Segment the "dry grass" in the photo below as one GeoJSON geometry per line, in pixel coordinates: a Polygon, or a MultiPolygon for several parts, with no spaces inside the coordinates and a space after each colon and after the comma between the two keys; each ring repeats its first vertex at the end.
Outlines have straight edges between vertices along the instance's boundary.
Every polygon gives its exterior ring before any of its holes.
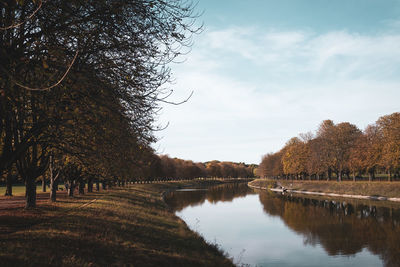
{"type": "MultiPolygon", "coordinates": [[[[377,182],[357,181],[358,182],[346,181],[339,182],[333,181],[293,181],[279,180],[279,183],[283,186],[290,189],[308,191],[329,193],[346,194],[373,196],[395,197],[400,198],[400,182],[383,182],[375,181],[377,182]]],[[[265,179],[258,179],[250,183],[252,185],[265,187],[270,186],[276,182],[276,181],[265,179]]]]}
{"type": "Polygon", "coordinates": [[[0,210],[0,266],[233,266],[232,262],[224,257],[223,253],[216,248],[206,243],[203,238],[188,229],[185,223],[171,213],[161,197],[161,192],[171,189],[185,186],[185,183],[169,183],[167,184],[153,184],[135,185],[122,189],[117,189],[107,192],[93,193],[71,199],[63,199],[54,204],[45,204],[34,210],[26,211],[22,209],[0,210]],[[81,206],[95,199],[90,205],[81,206]]]}

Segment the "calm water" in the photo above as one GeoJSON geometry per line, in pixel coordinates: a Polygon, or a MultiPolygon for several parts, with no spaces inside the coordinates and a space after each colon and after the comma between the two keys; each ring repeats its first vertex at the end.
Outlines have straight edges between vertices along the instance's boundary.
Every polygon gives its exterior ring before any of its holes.
{"type": "Polygon", "coordinates": [[[236,264],[249,264],[253,266],[400,266],[400,210],[397,206],[386,207],[380,202],[364,202],[348,200],[331,200],[303,198],[276,194],[258,190],[254,191],[245,184],[228,184],[211,187],[206,190],[186,190],[172,193],[167,197],[166,201],[189,226],[193,230],[199,232],[206,240],[212,243],[216,243],[233,258],[236,264]]]}

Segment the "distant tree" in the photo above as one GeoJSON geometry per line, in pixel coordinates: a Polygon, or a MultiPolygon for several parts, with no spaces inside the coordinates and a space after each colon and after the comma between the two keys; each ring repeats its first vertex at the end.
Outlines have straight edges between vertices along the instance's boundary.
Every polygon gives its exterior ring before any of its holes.
{"type": "Polygon", "coordinates": [[[279,152],[264,155],[257,171],[258,175],[262,177],[273,177],[277,178],[285,176],[305,178],[308,175],[317,179],[325,177],[330,181],[332,173],[336,173],[337,180],[341,181],[346,174],[349,180],[351,172],[354,181],[356,180],[356,176],[368,173],[370,182],[374,179],[376,172],[383,170],[387,172],[389,181],[393,179],[393,173],[395,178],[400,170],[400,144],[399,140],[400,132],[400,113],[393,113],[393,114],[381,117],[375,124],[370,125],[362,132],[354,125],[347,122],[336,124],[330,120],[326,120],[321,123],[317,131],[315,136],[310,133],[300,135],[300,138],[296,137],[289,140],[279,152]]]}
{"type": "Polygon", "coordinates": [[[335,170],[337,174],[338,181],[341,181],[344,171],[346,171],[348,160],[349,162],[351,148],[356,144],[356,142],[361,135],[361,132],[355,125],[345,122],[335,125],[333,132],[334,138],[331,139],[331,143],[333,150],[333,165],[335,170]]]}
{"type": "Polygon", "coordinates": [[[371,182],[374,178],[376,172],[380,165],[382,154],[382,137],[380,131],[376,125],[368,125],[365,130],[363,134],[359,136],[358,140],[355,142],[354,146],[350,148],[350,155],[348,163],[349,168],[353,175],[353,180],[355,180],[356,172],[360,173],[360,174],[365,172],[368,173],[369,179],[371,182]]]}
{"type": "Polygon", "coordinates": [[[317,180],[319,180],[326,174],[328,169],[329,169],[328,162],[329,162],[328,158],[329,152],[328,152],[323,148],[324,142],[324,140],[320,137],[316,137],[308,142],[309,154],[309,158],[307,162],[307,171],[310,175],[314,175],[315,176],[317,180]]]}
{"type": "Polygon", "coordinates": [[[369,180],[372,181],[375,176],[376,171],[381,167],[382,160],[383,138],[382,133],[377,125],[373,124],[366,127],[364,133],[365,139],[364,139],[366,143],[364,153],[365,151],[365,161],[363,163],[369,176],[369,180]]]}
{"type": "Polygon", "coordinates": [[[207,163],[206,164],[206,168],[208,176],[209,177],[220,177],[222,176],[220,162],[218,161],[211,161],[207,163]]]}
{"type": "Polygon", "coordinates": [[[396,112],[389,115],[384,116],[380,117],[376,123],[378,128],[381,132],[382,136],[382,151],[381,164],[385,169],[388,175],[388,180],[392,182],[392,174],[398,172],[400,167],[400,113],[396,112]]]}
{"type": "Polygon", "coordinates": [[[62,176],[64,181],[68,196],[72,198],[75,190],[75,189],[79,182],[82,178],[82,171],[81,167],[69,159],[68,160],[67,158],[66,163],[63,167],[62,172],[62,176]]]}
{"type": "Polygon", "coordinates": [[[172,159],[167,155],[162,155],[161,157],[161,161],[162,171],[164,178],[172,178],[176,177],[176,167],[174,163],[174,160],[172,159]]]}
{"type": "Polygon", "coordinates": [[[294,137],[287,142],[285,146],[285,152],[282,158],[283,168],[285,175],[293,176],[297,178],[304,178],[307,173],[307,163],[309,156],[309,150],[306,143],[305,143],[298,138],[294,137]]]}
{"type": "Polygon", "coordinates": [[[316,138],[319,138],[318,144],[320,145],[320,154],[319,152],[320,160],[320,167],[324,168],[326,174],[327,180],[331,180],[332,169],[334,168],[333,141],[334,137],[335,139],[334,132],[334,128],[335,126],[332,120],[324,120],[320,125],[317,131],[316,138]]]}
{"type": "Polygon", "coordinates": [[[284,172],[283,169],[282,159],[284,152],[283,148],[282,150],[276,153],[271,153],[264,155],[260,164],[259,163],[258,171],[258,175],[261,177],[268,178],[266,177],[273,178],[278,178],[282,176],[284,172]]]}
{"type": "Polygon", "coordinates": [[[354,146],[350,148],[349,160],[348,158],[347,166],[352,175],[353,181],[356,181],[356,175],[361,174],[369,167],[366,165],[367,161],[368,149],[367,142],[367,138],[365,134],[363,134],[359,136],[359,138],[355,141],[354,146]]]}

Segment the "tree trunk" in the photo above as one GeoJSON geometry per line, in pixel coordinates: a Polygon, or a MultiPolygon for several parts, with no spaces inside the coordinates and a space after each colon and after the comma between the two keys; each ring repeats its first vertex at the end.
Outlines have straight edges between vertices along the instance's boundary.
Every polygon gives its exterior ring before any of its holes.
{"type": "Polygon", "coordinates": [[[11,172],[12,171],[9,171],[6,178],[6,187],[5,196],[12,196],[12,186],[14,178],[14,177],[11,172]]]}
{"type": "Polygon", "coordinates": [[[370,182],[374,181],[375,179],[375,169],[372,169],[372,170],[368,172],[368,177],[370,182]]]}
{"type": "Polygon", "coordinates": [[[327,181],[330,181],[332,178],[332,170],[329,168],[326,173],[327,179],[327,181]]]}
{"type": "Polygon", "coordinates": [[[26,200],[25,209],[34,208],[36,207],[36,186],[35,179],[31,177],[27,176],[25,180],[26,189],[26,193],[25,196],[26,200]]]}
{"type": "Polygon", "coordinates": [[[84,193],[85,183],[83,179],[82,178],[79,182],[78,187],[78,191],[79,195],[84,195],[84,193]]]}
{"type": "Polygon", "coordinates": [[[392,181],[392,177],[390,169],[388,172],[388,181],[391,182],[392,181]]]}
{"type": "Polygon", "coordinates": [[[105,190],[106,190],[106,183],[104,180],[102,183],[102,189],[105,190]]]}
{"type": "Polygon", "coordinates": [[[89,193],[93,192],[93,178],[91,177],[89,178],[88,179],[88,193],[91,192],[89,193]]]}
{"type": "Polygon", "coordinates": [[[75,186],[73,183],[69,183],[71,184],[68,184],[67,192],[69,197],[73,197],[75,186]]]}
{"type": "Polygon", "coordinates": [[[354,182],[356,182],[356,177],[355,172],[352,172],[353,183],[354,182]]]}
{"type": "Polygon", "coordinates": [[[50,154],[49,163],[49,172],[50,178],[49,176],[50,188],[50,201],[52,202],[56,202],[56,193],[58,189],[58,178],[60,173],[59,171],[55,177],[54,165],[54,161],[53,156],[54,155],[50,154]]]}
{"type": "Polygon", "coordinates": [[[44,174],[42,177],[42,192],[46,192],[46,178],[44,174]]]}
{"type": "Polygon", "coordinates": [[[67,193],[69,197],[73,197],[73,189],[69,187],[68,186],[67,193]]]}
{"type": "Polygon", "coordinates": [[[96,191],[99,191],[100,189],[100,184],[99,180],[96,180],[96,191]]]}
{"type": "Polygon", "coordinates": [[[56,194],[58,186],[58,183],[51,175],[50,180],[50,199],[52,202],[56,202],[56,194]]]}

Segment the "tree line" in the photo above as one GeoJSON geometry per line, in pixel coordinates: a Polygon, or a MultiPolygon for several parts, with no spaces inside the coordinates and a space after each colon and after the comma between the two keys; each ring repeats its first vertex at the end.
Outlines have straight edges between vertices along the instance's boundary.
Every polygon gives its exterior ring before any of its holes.
{"type": "Polygon", "coordinates": [[[264,155],[258,169],[258,174],[262,177],[270,177],[278,179],[323,179],[330,180],[336,178],[339,182],[344,179],[356,181],[368,175],[369,182],[377,178],[377,174],[384,175],[388,181],[400,178],[400,112],[380,117],[375,123],[368,125],[362,132],[356,125],[346,122],[336,124],[331,120],[326,120],[321,123],[315,134],[310,133],[302,134],[298,137],[291,138],[280,151],[264,155]]]}
{"type": "Polygon", "coordinates": [[[249,165],[244,163],[226,162],[221,162],[216,160],[203,163],[200,162],[196,163],[190,160],[185,160],[177,158],[172,158],[167,155],[161,155],[151,169],[155,172],[150,176],[154,179],[184,179],[207,178],[250,178],[254,177],[254,171],[257,165],[251,164],[249,165]]]}
{"type": "Polygon", "coordinates": [[[55,201],[57,184],[61,181],[65,182],[71,196],[77,186],[83,194],[83,186],[87,183],[89,192],[93,190],[93,184],[123,182],[147,176],[156,156],[150,144],[156,140],[152,132],[163,128],[155,124],[155,117],[160,110],[160,103],[180,104],[168,101],[172,91],[168,87],[172,78],[169,66],[180,54],[188,52],[191,45],[191,36],[202,29],[194,25],[198,15],[193,13],[194,4],[190,1],[174,0],[167,1],[157,0],[103,0],[99,1],[75,0],[66,1],[58,0],[5,0],[0,2],[0,175],[7,182],[7,195],[12,195],[12,184],[18,179],[24,181],[26,188],[26,208],[36,207],[36,182],[39,176],[50,181],[51,199],[55,201]]]}

